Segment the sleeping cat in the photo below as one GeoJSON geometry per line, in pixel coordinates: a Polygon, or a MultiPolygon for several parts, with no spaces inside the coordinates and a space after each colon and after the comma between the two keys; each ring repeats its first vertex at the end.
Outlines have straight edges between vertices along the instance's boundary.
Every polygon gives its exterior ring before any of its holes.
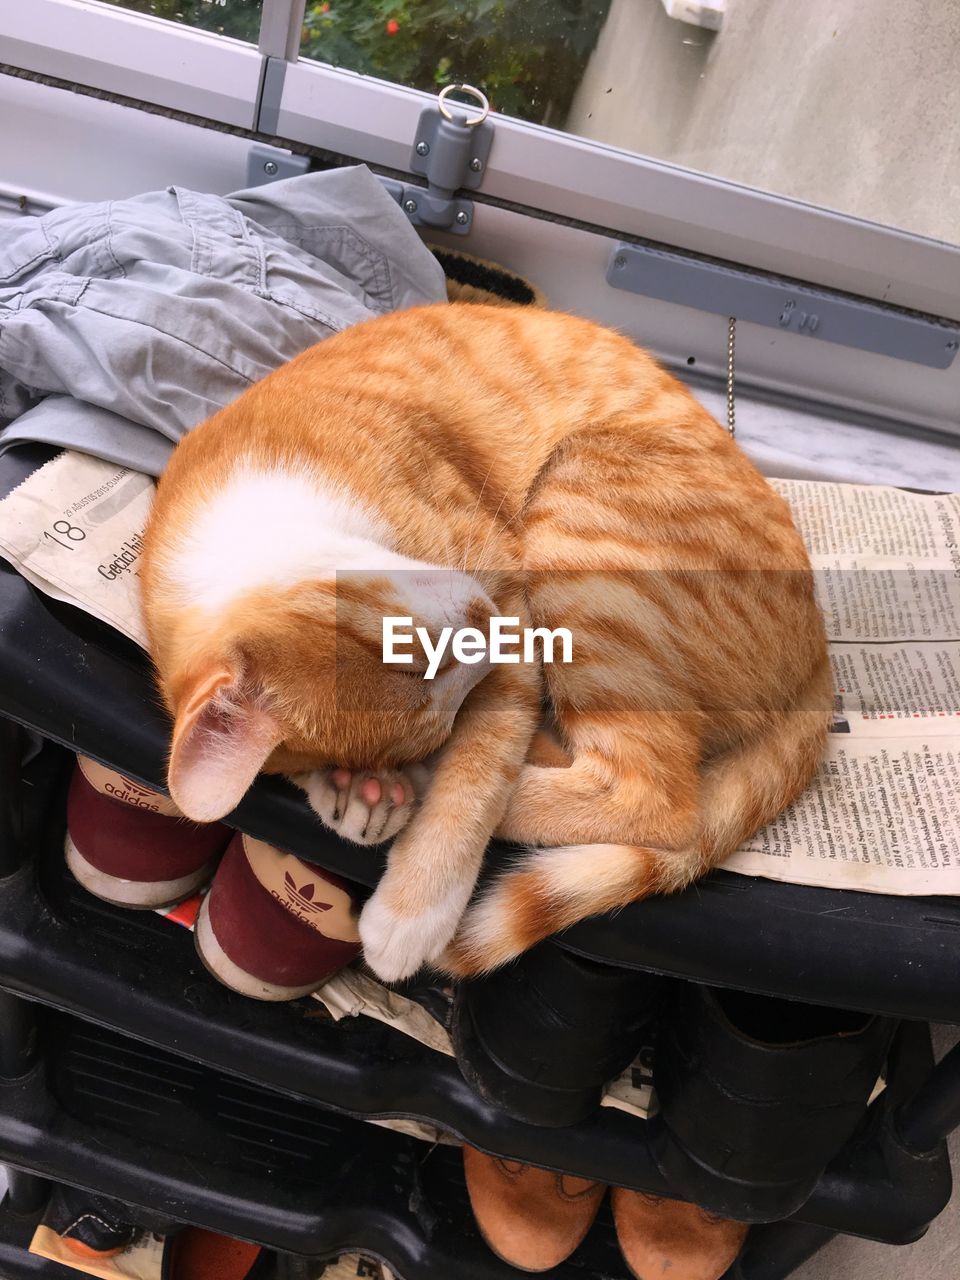
{"type": "Polygon", "coordinates": [[[168,780],[179,809],[199,822],[220,819],[236,805],[260,770],[294,776],[325,823],[360,843],[395,837],[385,874],[359,920],[367,962],[385,980],[403,979],[428,962],[463,976],[490,970],[578,919],[690,883],[782,811],[805,787],[822,755],[831,697],[830,670],[807,557],[786,505],[690,393],[626,338],[587,321],[559,313],[456,304],[418,308],[365,322],[305,352],[186,436],[159,484],[144,555],[144,606],[160,687],[174,721],[168,780]],[[422,646],[411,665],[384,665],[383,617],[410,617],[433,637],[442,626],[484,628],[494,614],[573,633],[572,664],[448,662],[428,681],[422,646]],[[469,905],[486,845],[494,832],[532,848],[469,905]],[[546,704],[566,768],[524,763],[546,704]],[[432,757],[429,783],[409,767],[432,757]]]}

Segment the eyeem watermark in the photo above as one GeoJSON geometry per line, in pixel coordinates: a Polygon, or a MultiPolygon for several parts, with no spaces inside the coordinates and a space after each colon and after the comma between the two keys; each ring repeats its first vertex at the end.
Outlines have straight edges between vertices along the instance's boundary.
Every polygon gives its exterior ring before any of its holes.
{"type": "Polygon", "coordinates": [[[520,628],[520,617],[490,617],[488,635],[477,628],[467,627],[454,630],[453,626],[444,626],[440,631],[435,645],[426,627],[413,627],[412,616],[387,616],[383,618],[382,647],[384,664],[410,665],[415,661],[412,653],[399,652],[398,647],[411,648],[417,638],[429,662],[423,678],[432,680],[442,664],[448,647],[453,657],[459,662],[471,665],[487,660],[492,663],[507,664],[554,662],[555,644],[560,646],[560,663],[571,663],[573,659],[573,634],[566,628],[520,628]],[[537,652],[538,641],[542,649],[542,653],[537,652]]]}

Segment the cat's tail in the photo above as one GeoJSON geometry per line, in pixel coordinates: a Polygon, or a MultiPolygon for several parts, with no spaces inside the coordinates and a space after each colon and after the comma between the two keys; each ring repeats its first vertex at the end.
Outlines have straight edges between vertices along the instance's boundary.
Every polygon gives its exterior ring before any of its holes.
{"type": "Polygon", "coordinates": [[[457,936],[442,961],[442,967],[459,976],[475,976],[498,968],[545,938],[589,916],[619,908],[650,895],[678,891],[730,855],[749,837],[776,817],[804,791],[822,757],[829,717],[820,698],[810,700],[812,708],[777,715],[765,733],[707,764],[703,776],[700,832],[695,842],[685,849],[671,850],[616,844],[580,845],[529,850],[514,867],[498,877],[466,913],[457,936]]]}

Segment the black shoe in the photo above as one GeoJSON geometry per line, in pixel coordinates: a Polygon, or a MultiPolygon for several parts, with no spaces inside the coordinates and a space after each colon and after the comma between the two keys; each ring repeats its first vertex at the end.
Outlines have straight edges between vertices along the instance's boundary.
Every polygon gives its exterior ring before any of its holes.
{"type": "Polygon", "coordinates": [[[658,1012],[665,979],[584,959],[546,941],[485,979],[461,984],[455,1000],[452,1027],[455,1052],[463,1076],[480,1095],[515,1118],[534,1124],[556,1127],[577,1123],[599,1105],[603,1087],[629,1064],[641,1049],[645,1034],[658,1012]]]}
{"type": "Polygon", "coordinates": [[[58,1235],[79,1260],[95,1261],[110,1258],[122,1252],[136,1241],[142,1233],[141,1227],[130,1221],[131,1211],[130,1207],[118,1201],[86,1191],[63,1185],[54,1185],[44,1217],[44,1224],[58,1235]]]}
{"type": "Polygon", "coordinates": [[[660,1030],[653,1074],[661,1112],[651,1123],[652,1148],[662,1173],[680,1194],[718,1215],[756,1222],[770,1221],[792,1215],[807,1200],[826,1164],[845,1144],[865,1114],[869,1098],[885,1061],[896,1023],[889,1019],[686,984],[660,1030]]]}

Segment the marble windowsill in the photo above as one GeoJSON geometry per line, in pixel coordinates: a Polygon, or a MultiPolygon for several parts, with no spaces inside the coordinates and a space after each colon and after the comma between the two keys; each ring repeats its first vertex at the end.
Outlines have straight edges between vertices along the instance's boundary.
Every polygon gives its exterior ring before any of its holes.
{"type": "MultiPolygon", "coordinates": [[[[877,428],[833,419],[737,397],[737,440],[763,473],[769,476],[897,485],[921,489],[960,491],[960,436],[955,444],[931,441],[877,428]]],[[[727,419],[724,394],[695,388],[696,396],[721,423],[727,419]]]]}

